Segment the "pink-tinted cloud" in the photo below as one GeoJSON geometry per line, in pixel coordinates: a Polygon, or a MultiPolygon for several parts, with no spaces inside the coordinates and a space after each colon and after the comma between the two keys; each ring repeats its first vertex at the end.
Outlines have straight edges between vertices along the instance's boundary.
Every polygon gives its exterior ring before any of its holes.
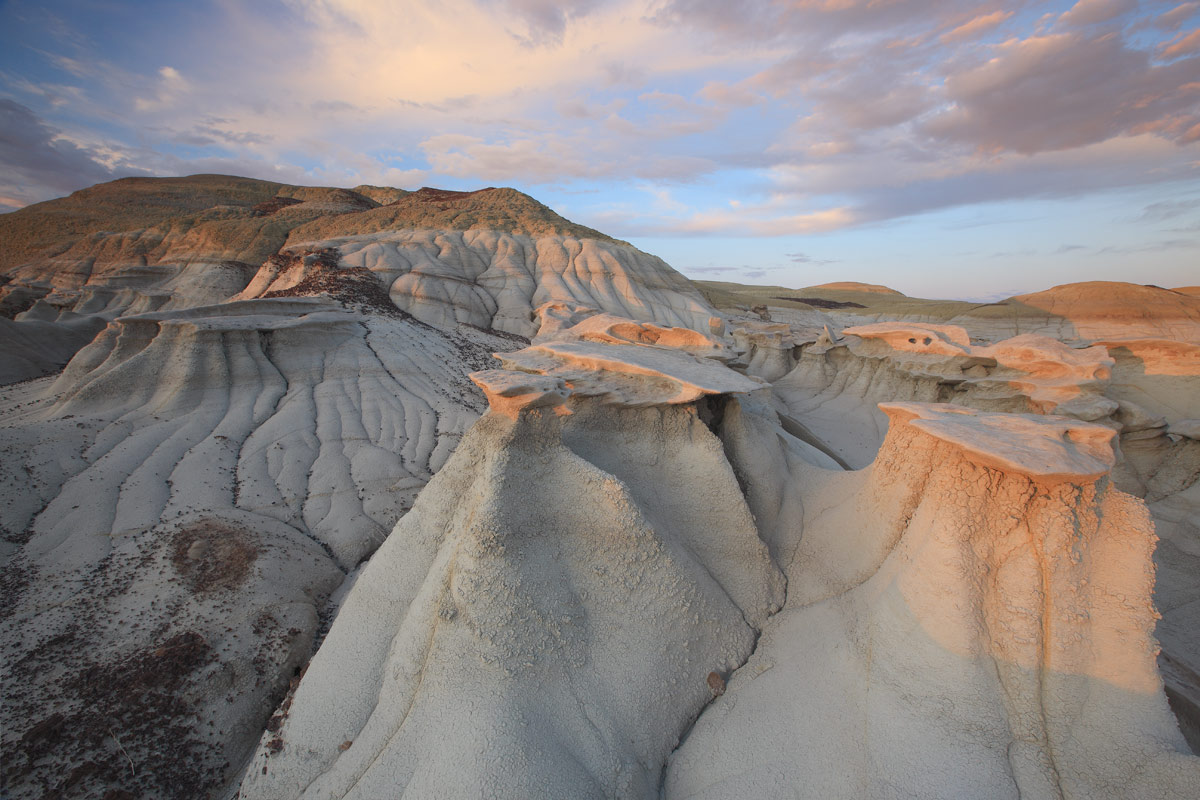
{"type": "Polygon", "coordinates": [[[1200,2],[1185,2],[1179,4],[1170,10],[1159,15],[1153,22],[1154,26],[1166,30],[1177,30],[1200,9],[1200,2]]]}
{"type": "Polygon", "coordinates": [[[1190,55],[1200,51],[1200,28],[1187,33],[1183,33],[1162,48],[1162,57],[1171,59],[1186,55],[1190,55]]]}
{"type": "Polygon", "coordinates": [[[976,17],[942,34],[939,39],[945,43],[954,43],[971,40],[991,31],[1013,16],[1013,11],[998,11],[976,17]]]}
{"type": "MultiPolygon", "coordinates": [[[[362,182],[512,184],[574,191],[602,184],[628,190],[645,205],[647,181],[687,208],[629,209],[624,219],[658,231],[771,235],[818,232],[992,199],[1071,194],[1189,175],[1187,165],[1200,160],[1200,44],[1187,26],[1200,2],[1135,6],[1124,0],[1082,0],[1073,4],[987,0],[603,0],[445,0],[437,4],[400,0],[387,4],[348,0],[286,0],[286,20],[248,4],[220,2],[212,9],[228,17],[194,40],[191,62],[164,53],[147,63],[110,68],[104,48],[42,55],[59,70],[53,80],[0,76],[10,91],[59,129],[68,117],[96,119],[96,132],[124,127],[124,144],[51,138],[65,181],[77,147],[103,168],[133,163],[148,171],[193,171],[194,161],[164,154],[201,148],[207,165],[352,185],[362,182]]],[[[96,170],[81,161],[76,182],[96,170]]]]}
{"type": "Polygon", "coordinates": [[[620,212],[596,215],[595,221],[628,236],[692,235],[705,236],[755,236],[770,237],[819,234],[848,227],[857,222],[854,211],[847,207],[833,207],[819,210],[794,213],[780,213],[778,209],[772,210],[769,206],[695,211],[689,214],[668,216],[639,213],[633,214],[620,212]]]}
{"type": "Polygon", "coordinates": [[[1135,9],[1137,5],[1136,0],[1079,0],[1074,6],[1060,17],[1060,22],[1065,25],[1076,26],[1091,25],[1112,20],[1135,9]]]}
{"type": "Polygon", "coordinates": [[[698,94],[700,98],[718,107],[745,107],[762,103],[764,99],[761,95],[742,85],[732,85],[724,81],[710,81],[702,87],[698,94]]]}
{"type": "Polygon", "coordinates": [[[1108,34],[1091,37],[1077,33],[1062,33],[1011,40],[993,49],[991,57],[945,80],[946,109],[924,123],[922,129],[928,135],[993,151],[1008,150],[1027,153],[1090,145],[1172,116],[1193,116],[1199,113],[1197,92],[1187,88],[1200,73],[1200,61],[1185,60],[1166,65],[1152,65],[1146,52],[1130,49],[1119,36],[1108,34]]]}

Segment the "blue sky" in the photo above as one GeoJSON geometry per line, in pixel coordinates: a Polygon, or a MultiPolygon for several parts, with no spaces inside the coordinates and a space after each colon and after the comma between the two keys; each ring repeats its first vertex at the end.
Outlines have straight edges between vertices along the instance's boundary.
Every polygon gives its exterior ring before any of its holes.
{"type": "Polygon", "coordinates": [[[448,0],[438,3],[300,0],[162,2],[10,2],[0,3],[0,208],[12,209],[115,177],[220,172],[317,185],[385,184],[404,188],[515,185],[566,215],[657,254],[690,277],[801,286],[839,279],[882,283],[916,296],[990,299],[1073,281],[1103,279],[1173,286],[1200,284],[1200,2],[1097,0],[1070,2],[962,2],[958,0],[806,0],[738,3],[709,0],[448,0]]]}

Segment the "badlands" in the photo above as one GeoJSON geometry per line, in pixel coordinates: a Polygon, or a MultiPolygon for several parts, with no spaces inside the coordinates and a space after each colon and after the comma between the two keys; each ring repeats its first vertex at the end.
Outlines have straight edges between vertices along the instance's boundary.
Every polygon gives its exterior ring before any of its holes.
{"type": "Polygon", "coordinates": [[[4,798],[139,798],[1200,798],[1200,411],[1200,289],[1105,283],[1070,284],[987,304],[913,299],[885,287],[847,282],[799,289],[690,282],[657,257],[564,219],[521,192],[317,188],[206,175],[116,181],[0,216],[0,779],[4,798]]]}

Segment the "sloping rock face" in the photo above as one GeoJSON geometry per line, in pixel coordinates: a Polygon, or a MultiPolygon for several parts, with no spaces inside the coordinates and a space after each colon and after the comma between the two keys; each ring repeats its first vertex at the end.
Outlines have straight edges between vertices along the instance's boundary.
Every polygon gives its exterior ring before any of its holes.
{"type": "Polygon", "coordinates": [[[973,336],[992,341],[1027,333],[1037,334],[1070,343],[1093,342],[1108,339],[1155,339],[1200,344],[1200,298],[1186,292],[1124,282],[1093,281],[1061,285],[1039,292],[1015,296],[996,303],[961,309],[945,321],[968,328],[973,336]]]}
{"type": "Polygon", "coordinates": [[[468,323],[530,337],[537,333],[535,309],[547,301],[568,301],[631,317],[705,330],[713,312],[689,282],[662,261],[596,231],[569,222],[533,199],[509,188],[461,192],[428,189],[402,194],[384,205],[356,191],[291,186],[218,176],[196,176],[180,179],[125,179],[7,214],[0,227],[11,239],[1,264],[12,281],[0,291],[22,310],[40,292],[42,306],[91,314],[157,310],[261,296],[277,278],[283,264],[267,260],[281,252],[290,257],[335,248],[343,266],[369,268],[401,308],[432,324],[468,323]]]}
{"type": "Polygon", "coordinates": [[[683,732],[712,696],[712,684],[747,659],[762,624],[783,603],[783,580],[760,537],[718,439],[701,419],[695,400],[759,386],[717,364],[666,348],[592,343],[588,349],[526,350],[507,356],[528,371],[490,370],[473,375],[493,404],[359,577],[324,644],[248,770],[242,798],[423,796],[556,797],[656,797],[663,763],[683,732]],[[620,394],[579,378],[598,358],[609,381],[624,384],[620,394]],[[662,386],[696,386],[691,393],[662,386]]]}
{"type": "Polygon", "coordinates": [[[215,176],[114,182],[0,218],[0,377],[0,407],[0,685],[20,687],[0,704],[0,793],[16,798],[204,798],[253,797],[510,796],[1178,796],[1198,783],[1153,671],[1152,544],[1144,496],[1158,527],[1160,669],[1182,733],[1200,748],[1200,421],[1191,294],[1146,287],[1129,297],[1147,313],[1120,322],[1118,286],[1063,288],[987,306],[937,304],[859,285],[745,292],[751,314],[718,315],[663,262],[568,220],[514,190],[321,189],[215,176]]]}
{"type": "Polygon", "coordinates": [[[492,406],[361,576],[311,667],[265,736],[242,785],[241,797],[370,797],[396,790],[430,796],[763,797],[1190,797],[1200,773],[1168,705],[1155,661],[1151,520],[1143,503],[1111,486],[1114,430],[1064,417],[982,412],[943,404],[892,403],[882,407],[892,425],[879,455],[866,470],[843,472],[786,429],[762,384],[680,350],[605,338],[613,326],[595,322],[502,358],[507,369],[475,373],[492,406]],[[776,614],[782,587],[775,564],[787,575],[787,604],[776,614]]]}
{"type": "MultiPolygon", "coordinates": [[[[332,238],[301,245],[337,248],[343,265],[366,268],[382,282],[398,307],[433,325],[450,325],[460,322],[504,331],[531,338],[540,332],[535,309],[549,302],[571,303],[660,324],[706,330],[712,311],[684,277],[660,260],[629,245],[609,240],[558,235],[533,236],[492,230],[453,231],[421,229],[332,238]]],[[[252,293],[264,277],[260,274],[247,290],[252,293]]]]}
{"type": "Polygon", "coordinates": [[[1194,296],[1153,286],[1142,286],[1126,283],[1097,281],[1063,285],[1041,292],[1016,296],[1010,300],[1028,308],[1044,311],[1048,318],[1045,327],[1054,327],[1055,338],[1093,340],[1108,338],[1157,338],[1200,344],[1200,300],[1194,296]]]}
{"type": "Polygon", "coordinates": [[[1125,282],[1097,281],[1067,284],[990,303],[910,298],[882,287],[850,283],[825,284],[796,290],[779,287],[743,286],[729,283],[696,281],[715,305],[729,313],[748,312],[760,303],[776,322],[793,322],[793,316],[811,314],[817,307],[839,326],[849,327],[873,322],[947,324],[966,328],[977,342],[991,343],[1025,334],[1038,334],[1074,345],[1108,339],[1153,339],[1200,344],[1200,296],[1193,286],[1171,289],[1125,282]]]}
{"type": "MultiPolygon", "coordinates": [[[[5,216],[3,308],[13,318],[0,321],[0,377],[16,382],[67,367],[57,377],[0,388],[0,513],[3,592],[0,597],[0,681],[22,687],[21,698],[0,708],[5,796],[103,798],[111,791],[141,797],[188,798],[219,795],[239,775],[276,704],[329,625],[333,593],[382,542],[487,405],[469,373],[496,364],[491,354],[523,347],[541,324],[533,304],[554,298],[581,319],[611,309],[706,329],[712,314],[683,278],[657,259],[561,218],[531,198],[503,188],[475,192],[319,189],[211,176],[119,181],[5,216]],[[481,303],[426,302],[446,280],[464,282],[477,270],[481,303]],[[357,266],[375,244],[419,257],[357,266]],[[403,308],[441,324],[432,327],[403,308]]],[[[688,330],[700,349],[722,346],[688,330]]]]}
{"type": "MultiPolygon", "coordinates": [[[[1156,346],[1145,340],[1110,342],[1071,347],[1042,335],[1024,334],[989,345],[973,345],[965,328],[924,323],[874,323],[847,328],[834,335],[814,336],[811,329],[791,329],[793,343],[788,372],[775,381],[777,392],[798,419],[824,428],[855,466],[868,464],[883,438],[884,416],[874,408],[877,403],[895,399],[950,403],[982,409],[1024,413],[1061,414],[1088,421],[1099,421],[1117,430],[1139,430],[1139,421],[1153,415],[1137,401],[1168,412],[1173,419],[1184,418],[1194,403],[1182,396],[1200,387],[1200,367],[1192,368],[1187,344],[1156,346]],[[1168,371],[1154,364],[1155,357],[1170,363],[1171,387],[1143,387],[1145,376],[1136,375],[1131,347],[1144,355],[1136,361],[1145,372],[1168,371]]],[[[748,343],[753,354],[759,345],[755,338],[748,343]]]]}
{"type": "Polygon", "coordinates": [[[839,475],[794,465],[792,486],[804,511],[802,529],[777,532],[790,552],[787,605],[768,623],[755,654],[698,722],[670,762],[663,796],[697,798],[754,797],[1191,797],[1200,783],[1200,760],[1190,755],[1170,713],[1155,664],[1153,591],[1153,526],[1142,503],[1114,489],[1104,475],[1113,462],[1111,430],[1062,418],[1003,415],[929,405],[900,403],[884,406],[892,425],[877,460],[861,473],[839,475]]]}
{"type": "Polygon", "coordinates": [[[20,323],[0,317],[0,346],[5,354],[0,360],[0,386],[36,378],[60,370],[78,350],[92,340],[105,326],[104,320],[89,317],[55,320],[60,324],[31,320],[20,323]]]}
{"type": "Polygon", "coordinates": [[[403,316],[353,309],[325,298],[277,298],[119,317],[74,358],[59,378],[5,389],[0,518],[6,546],[0,630],[0,682],[22,688],[0,707],[7,797],[100,797],[111,788],[139,797],[192,798],[212,795],[238,775],[287,685],[310,655],[331,595],[355,566],[373,552],[486,404],[466,375],[513,342],[476,331],[442,332],[403,316]]]}
{"type": "MultiPolygon", "coordinates": [[[[772,386],[784,419],[817,434],[808,439],[849,466],[863,468],[875,457],[888,425],[877,403],[899,400],[945,403],[993,411],[1066,415],[1117,430],[1117,462],[1111,476],[1118,487],[1148,501],[1161,541],[1154,554],[1160,576],[1155,600],[1163,617],[1156,630],[1163,646],[1162,664],[1171,701],[1195,748],[1200,744],[1200,639],[1193,631],[1200,629],[1200,500],[1200,452],[1188,421],[1200,417],[1200,350],[1191,342],[1156,338],[1108,338],[1067,344],[1040,334],[1024,334],[989,344],[974,343],[963,327],[917,322],[872,323],[838,330],[830,323],[818,334],[809,318],[795,323],[763,323],[786,331],[743,335],[741,359],[752,371],[772,362],[775,375],[787,370],[772,386]],[[787,348],[774,345],[779,337],[787,337],[787,348]]],[[[1086,305],[1077,312],[1060,304],[1053,307],[1096,325],[1092,331],[1109,335],[1186,330],[1187,297],[1148,286],[1124,299],[1117,286],[1103,286],[1109,297],[1100,309],[1124,308],[1124,316],[1103,315],[1086,305]],[[1154,298],[1169,294],[1165,319],[1158,319],[1154,298]],[[1131,313],[1132,302],[1146,302],[1138,314],[1131,313]]],[[[1087,284],[1077,293],[1064,286],[1049,295],[1092,297],[1097,288],[1087,284]]],[[[741,323],[746,334],[756,323],[741,323]]]]}

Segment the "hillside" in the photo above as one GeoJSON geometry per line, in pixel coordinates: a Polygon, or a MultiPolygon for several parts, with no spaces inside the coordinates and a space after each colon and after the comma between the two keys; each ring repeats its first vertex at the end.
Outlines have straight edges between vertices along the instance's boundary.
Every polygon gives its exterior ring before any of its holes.
{"type": "Polygon", "coordinates": [[[0,686],[1,795],[14,800],[374,799],[391,796],[631,799],[761,797],[1030,797],[1191,800],[1200,777],[1200,420],[1200,297],[1136,284],[1072,284],[987,305],[910,298],[885,287],[847,281],[799,289],[690,282],[660,258],[568,220],[519,191],[304,187],[208,175],[107,183],[0,219],[0,468],[0,686]]]}

